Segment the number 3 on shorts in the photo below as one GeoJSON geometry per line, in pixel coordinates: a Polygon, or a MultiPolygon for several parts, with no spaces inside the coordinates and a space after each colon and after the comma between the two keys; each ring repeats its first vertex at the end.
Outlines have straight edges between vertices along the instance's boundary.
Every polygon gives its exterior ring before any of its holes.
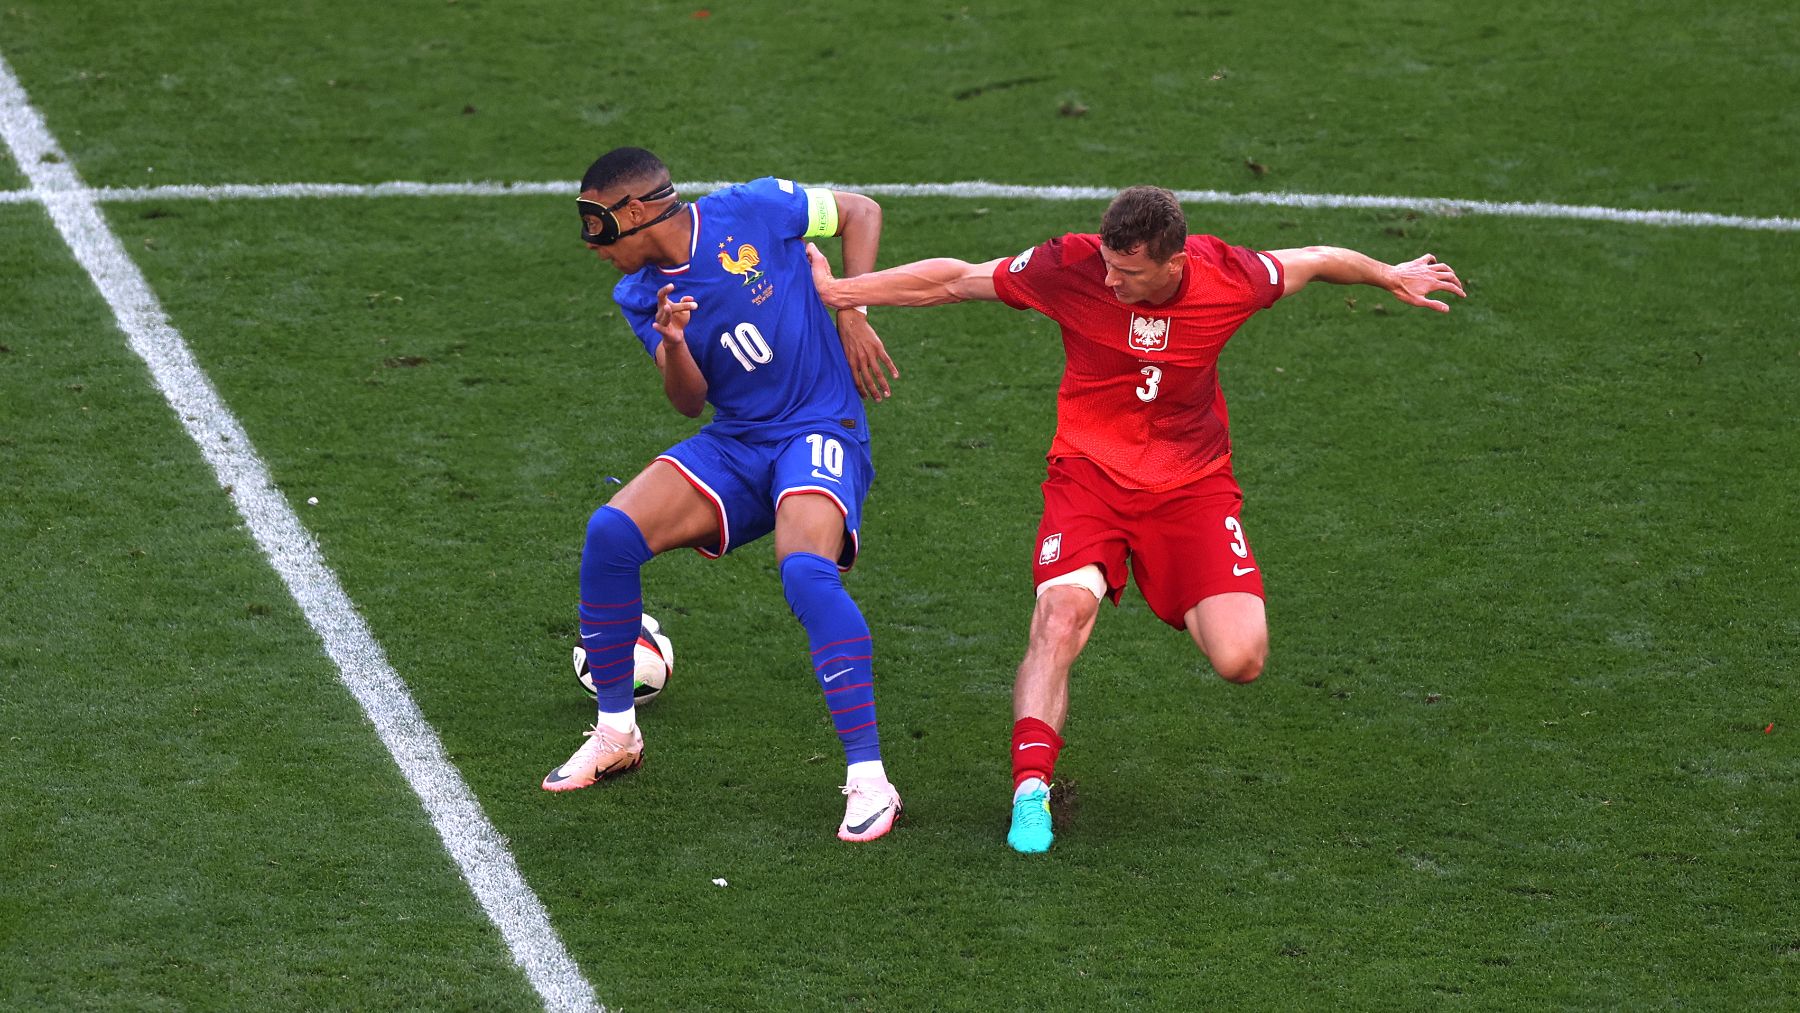
{"type": "Polygon", "coordinates": [[[1236,517],[1228,515],[1225,519],[1224,526],[1231,534],[1231,542],[1230,549],[1234,555],[1241,559],[1248,559],[1247,543],[1243,531],[1241,523],[1236,517]]]}

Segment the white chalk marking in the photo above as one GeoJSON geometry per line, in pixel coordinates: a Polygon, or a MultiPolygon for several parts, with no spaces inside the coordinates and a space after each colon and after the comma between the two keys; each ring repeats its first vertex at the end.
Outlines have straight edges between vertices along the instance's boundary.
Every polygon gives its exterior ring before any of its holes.
{"type": "MultiPolygon", "coordinates": [[[[1629,209],[1544,202],[1502,202],[1456,198],[1331,194],[1237,192],[1210,190],[1174,190],[1183,204],[1287,207],[1303,209],[1366,209],[1411,211],[1442,217],[1477,216],[1562,220],[1579,220],[1659,227],[1706,227],[1766,231],[1800,231],[1800,218],[1743,216],[1701,212],[1629,209]]],[[[486,196],[574,196],[578,182],[516,182],[484,181],[445,183],[395,181],[372,184],[309,183],[176,185],[92,189],[100,202],[149,202],[169,200],[256,200],[267,199],[486,196]]],[[[969,181],[944,183],[818,183],[814,185],[877,196],[1042,201],[1098,201],[1110,199],[1117,191],[1111,187],[1027,185],[969,181]]],[[[689,181],[676,183],[684,193],[704,193],[731,185],[721,181],[689,181]]],[[[34,190],[0,191],[0,203],[26,203],[41,199],[34,190]]]]}
{"type": "Polygon", "coordinates": [[[171,324],[147,281],[106,224],[95,192],[84,186],[4,59],[0,56],[0,133],[54,224],[111,309],[132,350],[146,362],[154,382],[201,451],[338,668],[344,684],[357,699],[425,809],[450,854],[548,1010],[599,1010],[596,996],[550,924],[547,912],[521,875],[503,837],[489,821],[319,551],[242,429],[171,324]]]}

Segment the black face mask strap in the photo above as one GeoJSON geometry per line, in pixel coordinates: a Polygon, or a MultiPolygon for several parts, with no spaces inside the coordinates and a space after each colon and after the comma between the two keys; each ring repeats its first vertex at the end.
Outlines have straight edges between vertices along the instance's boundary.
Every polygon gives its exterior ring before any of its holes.
{"type": "Polygon", "coordinates": [[[629,236],[658,224],[678,214],[686,208],[686,202],[678,201],[672,204],[661,213],[650,220],[630,229],[617,233],[613,241],[629,236]]]}
{"type": "Polygon", "coordinates": [[[665,183],[650,192],[636,197],[628,194],[610,206],[604,206],[596,202],[583,199],[578,199],[578,210],[581,216],[583,241],[595,245],[609,245],[624,237],[635,233],[667,219],[680,211],[685,203],[677,202],[652,220],[626,231],[619,231],[615,212],[625,207],[634,199],[647,202],[665,199],[676,194],[672,183],[665,183]],[[589,217],[598,218],[601,228],[595,232],[590,232],[588,228],[589,217]]]}
{"type": "Polygon", "coordinates": [[[644,194],[635,199],[646,202],[650,202],[667,198],[676,194],[672,182],[664,184],[653,191],[644,194]]]}

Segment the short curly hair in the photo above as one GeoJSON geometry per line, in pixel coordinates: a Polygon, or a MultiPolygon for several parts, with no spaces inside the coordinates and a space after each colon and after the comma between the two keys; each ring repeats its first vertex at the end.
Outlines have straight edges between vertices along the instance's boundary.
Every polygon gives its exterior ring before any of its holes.
{"type": "Polygon", "coordinates": [[[669,170],[656,155],[645,149],[633,147],[620,147],[607,152],[595,161],[585,173],[581,184],[582,192],[603,190],[617,185],[657,183],[669,180],[669,170]]]}
{"type": "Polygon", "coordinates": [[[1152,186],[1135,186],[1118,193],[1103,215],[1100,237],[1105,246],[1119,253],[1129,253],[1142,246],[1146,255],[1156,262],[1164,262],[1183,249],[1188,234],[1185,216],[1174,194],[1169,190],[1152,186]]]}

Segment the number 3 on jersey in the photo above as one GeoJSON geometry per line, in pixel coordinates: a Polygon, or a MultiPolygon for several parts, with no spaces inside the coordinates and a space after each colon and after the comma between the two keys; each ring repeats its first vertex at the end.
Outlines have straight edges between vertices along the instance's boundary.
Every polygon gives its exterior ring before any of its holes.
{"type": "Polygon", "coordinates": [[[1152,365],[1146,365],[1139,372],[1146,377],[1145,386],[1136,388],[1135,392],[1140,400],[1147,403],[1154,400],[1158,394],[1162,371],[1159,367],[1152,365]]]}
{"type": "Polygon", "coordinates": [[[736,359],[746,371],[754,371],[759,364],[767,364],[772,360],[773,352],[755,325],[749,322],[742,322],[733,331],[720,334],[720,342],[736,359]]]}

